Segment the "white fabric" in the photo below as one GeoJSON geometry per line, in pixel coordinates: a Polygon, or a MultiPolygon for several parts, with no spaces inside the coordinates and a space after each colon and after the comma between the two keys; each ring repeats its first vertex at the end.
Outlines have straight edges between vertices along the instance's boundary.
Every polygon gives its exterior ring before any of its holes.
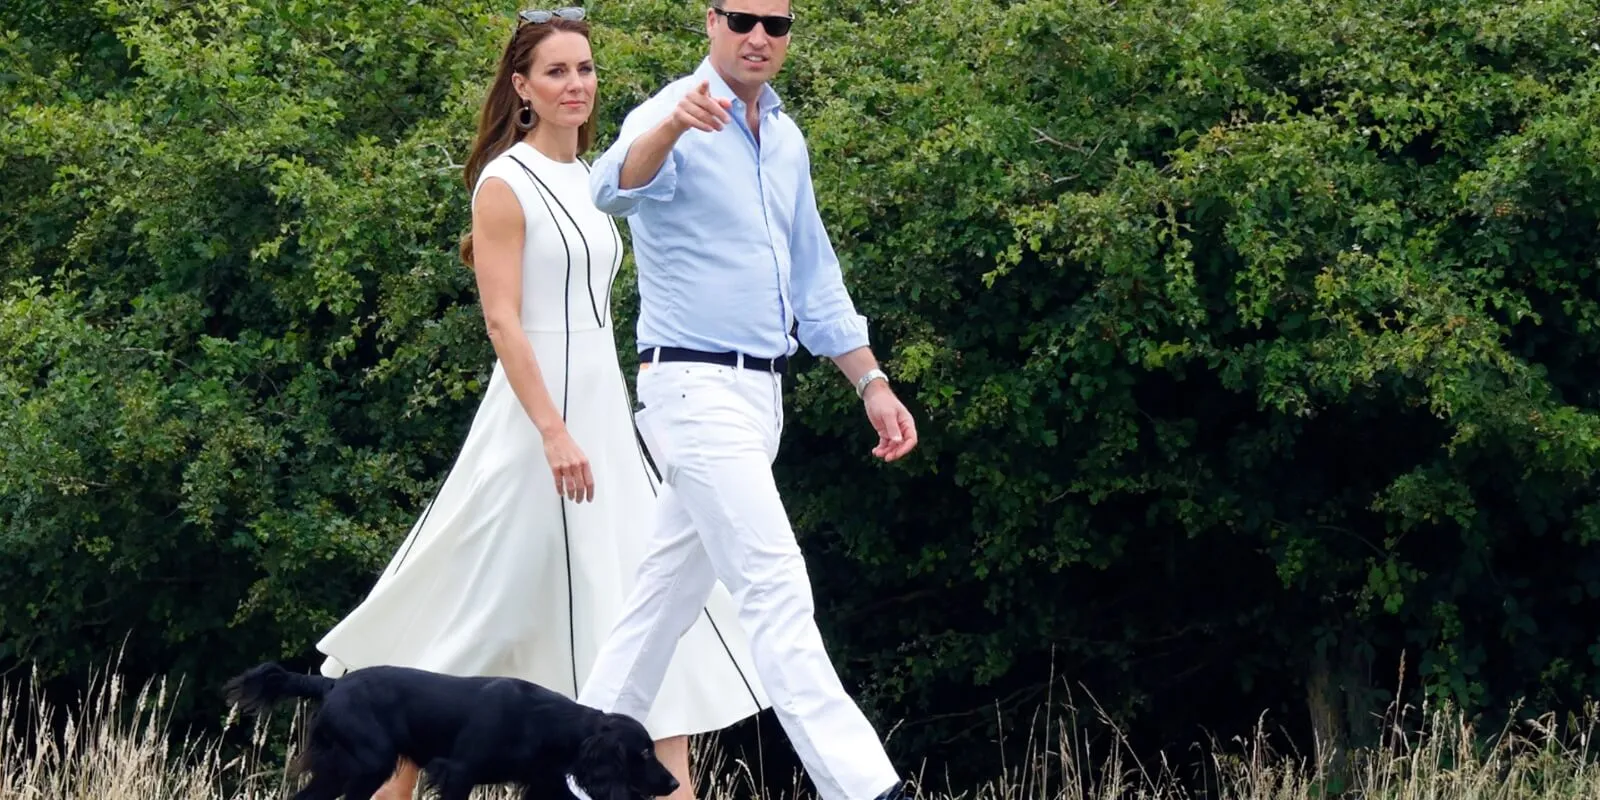
{"type": "Polygon", "coordinates": [[[473,203],[487,181],[496,177],[510,186],[524,212],[525,230],[522,270],[521,325],[529,332],[558,332],[592,330],[610,326],[610,291],[621,263],[621,239],[611,218],[594,207],[587,190],[589,170],[581,161],[566,163],[554,161],[527,143],[521,141],[483,167],[472,194],[473,203]]]}
{"type": "Polygon", "coordinates": [[[637,425],[665,479],[656,525],[625,613],[602,650],[578,699],[587,706],[634,715],[649,711],[663,686],[679,635],[689,628],[719,578],[731,589],[739,609],[739,619],[752,644],[757,670],[779,720],[824,800],[872,800],[899,781],[873,728],[842,687],[826,652],[813,616],[813,599],[804,561],[770,472],[782,429],[781,377],[752,369],[683,362],[658,362],[646,365],[639,373],[637,425]]]}
{"type": "MultiPolygon", "coordinates": [[[[629,591],[652,526],[658,486],[636,438],[607,308],[622,245],[611,218],[597,211],[588,198],[586,165],[553,161],[524,143],[491,161],[479,182],[498,177],[514,188],[528,224],[523,265],[523,321],[549,392],[564,411],[570,433],[589,458],[595,478],[595,501],[577,504],[558,496],[538,431],[528,418],[498,363],[459,455],[447,478],[363,603],[319,641],[325,675],[337,677],[347,670],[378,664],[406,665],[456,675],[493,675],[523,677],[574,698],[629,591]],[[518,160],[536,174],[543,186],[524,172],[518,160]]],[[[690,611],[693,624],[668,671],[660,702],[640,718],[656,739],[718,730],[756,713],[767,705],[728,591],[719,586],[690,611]]]]}

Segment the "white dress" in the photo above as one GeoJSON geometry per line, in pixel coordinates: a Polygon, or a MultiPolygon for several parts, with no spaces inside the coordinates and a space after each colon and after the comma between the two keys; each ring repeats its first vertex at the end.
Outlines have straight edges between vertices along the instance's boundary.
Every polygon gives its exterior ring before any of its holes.
{"type": "MultiPolygon", "coordinates": [[[[457,675],[500,675],[527,679],[575,698],[626,599],[654,521],[655,496],[662,488],[638,441],[613,338],[610,292],[621,262],[621,239],[611,218],[592,206],[586,163],[554,161],[521,141],[486,165],[472,197],[488,178],[501,178],[516,192],[526,224],[522,271],[522,321],[550,395],[562,410],[572,437],[590,461],[595,480],[594,501],[576,504],[559,496],[538,433],[497,364],[456,463],[365,600],[319,642],[325,676],[376,664],[404,665],[457,675]]],[[[655,738],[720,730],[768,707],[730,593],[718,582],[704,613],[682,639],[646,724],[655,738]]]]}

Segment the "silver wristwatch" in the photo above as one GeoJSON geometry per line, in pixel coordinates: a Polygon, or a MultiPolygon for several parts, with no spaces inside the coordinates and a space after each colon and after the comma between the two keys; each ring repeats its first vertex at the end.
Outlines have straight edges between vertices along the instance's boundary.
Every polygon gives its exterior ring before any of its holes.
{"type": "Polygon", "coordinates": [[[864,393],[867,387],[875,380],[882,380],[887,383],[888,377],[881,369],[875,368],[868,371],[856,380],[855,389],[859,397],[864,397],[864,393]]]}

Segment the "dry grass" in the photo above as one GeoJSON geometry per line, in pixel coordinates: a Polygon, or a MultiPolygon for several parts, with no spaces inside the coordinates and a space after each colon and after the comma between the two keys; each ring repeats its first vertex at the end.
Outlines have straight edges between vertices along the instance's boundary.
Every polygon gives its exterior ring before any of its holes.
{"type": "MultiPolygon", "coordinates": [[[[244,755],[226,756],[217,740],[173,741],[166,713],[170,698],[167,682],[154,682],[133,692],[114,676],[94,683],[77,715],[41,704],[19,704],[19,687],[8,687],[0,701],[0,800],[91,799],[275,800],[290,796],[295,788],[273,761],[263,726],[241,728],[230,718],[232,732],[252,734],[244,755]]],[[[1033,725],[1021,764],[997,763],[994,780],[975,788],[936,787],[928,774],[916,776],[927,800],[1173,800],[1197,798],[1236,800],[1305,800],[1322,797],[1330,759],[1326,752],[1310,758],[1274,753],[1263,727],[1250,738],[1211,744],[1189,765],[1143,764],[1134,757],[1126,739],[1101,712],[1085,723],[1071,707],[1047,710],[1033,725]],[[1091,737],[1085,732],[1092,727],[1111,735],[1091,737]]],[[[1387,718],[1384,748],[1350,754],[1352,781],[1343,797],[1392,800],[1571,800],[1600,797],[1600,773],[1591,748],[1597,715],[1590,713],[1563,726],[1550,714],[1484,737],[1446,709],[1400,710],[1387,718]]],[[[722,758],[713,744],[702,743],[696,756],[702,798],[724,800],[746,795],[754,780],[749,765],[722,758]]],[[[798,780],[782,796],[799,800],[798,780]]],[[[511,797],[503,792],[482,791],[480,798],[511,797]]]]}

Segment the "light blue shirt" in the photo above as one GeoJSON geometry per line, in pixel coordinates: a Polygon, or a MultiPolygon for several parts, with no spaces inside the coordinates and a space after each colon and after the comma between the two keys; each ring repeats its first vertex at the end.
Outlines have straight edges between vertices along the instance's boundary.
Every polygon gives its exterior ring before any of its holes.
{"type": "Polygon", "coordinates": [[[745,107],[706,60],[692,75],[676,80],[628,114],[616,142],[593,164],[590,188],[596,206],[610,215],[629,218],[639,282],[638,348],[668,346],[769,358],[794,353],[798,343],[817,356],[834,357],[868,344],[867,320],[857,313],[843,284],[839,264],[817,211],[805,138],[768,85],[758,99],[760,144],[745,123],[745,107]],[[711,95],[731,99],[730,122],[719,132],[686,131],[650,183],[631,189],[619,189],[620,168],[633,141],[671,114],[681,97],[708,80],[711,95]]]}

